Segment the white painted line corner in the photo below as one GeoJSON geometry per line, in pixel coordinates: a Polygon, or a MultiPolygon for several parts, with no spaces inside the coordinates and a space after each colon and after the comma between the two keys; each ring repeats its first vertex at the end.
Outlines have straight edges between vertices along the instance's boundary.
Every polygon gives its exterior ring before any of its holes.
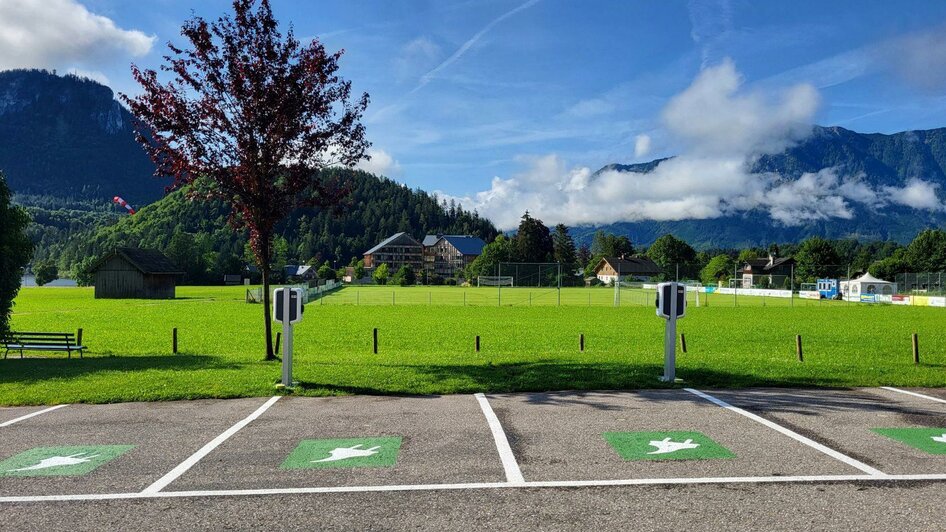
{"type": "Polygon", "coordinates": [[[726,409],[744,416],[783,434],[797,441],[836,459],[869,475],[876,477],[889,477],[885,473],[862,462],[826,446],[769,420],[743,409],[734,406],[722,400],[700,391],[692,388],[684,388],[684,390],[726,409]]]}
{"type": "Polygon", "coordinates": [[[155,494],[159,492],[182,475],[216,448],[251,422],[259,417],[275,403],[282,396],[273,396],[251,414],[222,433],[201,448],[165,475],[143,490],[141,494],[155,494]]]}
{"type": "Polygon", "coordinates": [[[27,419],[37,416],[68,406],[67,404],[61,404],[38,411],[1,423],[0,424],[0,428],[6,427],[27,419]]]}
{"type": "Polygon", "coordinates": [[[932,401],[946,404],[946,400],[939,398],[915,392],[887,386],[882,386],[881,389],[908,395],[932,401]]]}
{"type": "Polygon", "coordinates": [[[487,421],[495,442],[506,476],[508,483],[515,484],[523,484],[525,481],[511,448],[507,437],[498,418],[491,407],[487,399],[483,393],[477,393],[475,396],[487,421]]]}

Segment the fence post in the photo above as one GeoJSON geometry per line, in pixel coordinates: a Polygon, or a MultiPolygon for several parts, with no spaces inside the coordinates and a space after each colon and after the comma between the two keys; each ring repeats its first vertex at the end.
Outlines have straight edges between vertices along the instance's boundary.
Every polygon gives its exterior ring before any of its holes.
{"type": "Polygon", "coordinates": [[[802,339],[801,335],[796,335],[796,349],[798,360],[803,363],[803,356],[802,339]]]}
{"type": "Polygon", "coordinates": [[[682,333],[680,335],[681,348],[683,353],[687,353],[687,346],[686,342],[685,335],[686,334],[682,333]]]}
{"type": "Polygon", "coordinates": [[[275,344],[275,348],[274,349],[277,354],[280,350],[281,336],[281,331],[277,331],[275,344]]]}
{"type": "Polygon", "coordinates": [[[582,333],[581,332],[579,340],[580,348],[580,352],[584,352],[585,348],[585,343],[584,334],[582,333]]]}
{"type": "Polygon", "coordinates": [[[178,330],[176,327],[172,329],[172,350],[173,354],[177,354],[178,352],[178,330]]]}
{"type": "Polygon", "coordinates": [[[378,353],[378,328],[374,328],[373,331],[373,353],[376,354],[378,353]]]}
{"type": "Polygon", "coordinates": [[[83,328],[78,328],[76,337],[76,341],[77,345],[82,345],[83,332],[83,328]]]}
{"type": "Polygon", "coordinates": [[[476,335],[475,340],[475,351],[478,352],[480,351],[480,336],[478,335],[476,335]]]}
{"type": "Polygon", "coordinates": [[[918,334],[913,332],[912,337],[912,344],[913,360],[915,365],[919,365],[920,361],[919,349],[918,342],[918,334]]]}

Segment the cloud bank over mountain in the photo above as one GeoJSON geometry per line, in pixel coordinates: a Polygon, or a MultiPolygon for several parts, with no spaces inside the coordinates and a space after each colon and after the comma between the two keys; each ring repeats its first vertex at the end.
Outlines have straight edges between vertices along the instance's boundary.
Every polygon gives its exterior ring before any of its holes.
{"type": "MultiPolygon", "coordinates": [[[[653,170],[636,172],[606,169],[596,173],[587,167],[572,166],[556,154],[518,158],[526,169],[510,177],[494,177],[488,190],[455,199],[468,209],[474,209],[494,221],[502,230],[514,228],[525,209],[547,222],[574,225],[597,225],[648,220],[669,221],[716,218],[761,208],[777,223],[792,225],[834,218],[850,219],[853,215],[852,202],[878,207],[888,204],[906,205],[918,209],[941,211],[944,206],[937,196],[938,185],[916,176],[902,187],[872,187],[864,174],[844,175],[840,168],[825,168],[793,179],[772,171],[751,171],[761,156],[779,154],[810,136],[820,101],[818,91],[810,84],[798,84],[777,90],[747,90],[732,60],[702,70],[690,86],[672,98],[664,108],[660,119],[667,135],[678,140],[685,148],[682,154],[659,162],[653,170]]],[[[634,149],[638,154],[650,152],[650,136],[636,138],[634,149]]]]}

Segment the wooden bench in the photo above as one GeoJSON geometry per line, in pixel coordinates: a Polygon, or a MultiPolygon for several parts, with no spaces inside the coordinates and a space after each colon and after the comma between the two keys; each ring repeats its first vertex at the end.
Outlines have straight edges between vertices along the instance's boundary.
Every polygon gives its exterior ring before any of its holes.
{"type": "Polygon", "coordinates": [[[11,332],[0,341],[5,349],[4,358],[5,360],[10,351],[19,351],[22,359],[24,351],[66,351],[69,359],[73,351],[78,352],[81,359],[85,348],[76,341],[76,335],[72,333],[25,332],[24,332],[11,332]]]}

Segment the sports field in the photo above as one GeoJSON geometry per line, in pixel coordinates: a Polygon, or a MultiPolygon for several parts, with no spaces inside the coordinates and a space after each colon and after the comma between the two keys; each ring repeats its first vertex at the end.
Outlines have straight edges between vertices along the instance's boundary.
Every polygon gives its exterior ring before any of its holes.
{"type": "MultiPolygon", "coordinates": [[[[621,307],[614,308],[612,289],[562,289],[562,306],[557,306],[557,291],[503,288],[501,307],[497,288],[364,287],[343,289],[308,305],[304,321],[296,329],[295,377],[302,385],[294,393],[308,395],[360,393],[418,394],[499,391],[656,388],[662,368],[663,321],[654,315],[652,293],[631,290],[621,295],[621,307]],[[372,353],[372,328],[379,328],[379,354],[372,353]],[[481,352],[474,352],[474,336],[481,336],[481,352]],[[586,350],[579,352],[579,334],[585,334],[586,350]]],[[[66,360],[64,354],[29,353],[25,361],[12,354],[0,363],[0,404],[12,405],[69,402],[105,402],[270,395],[280,375],[279,363],[263,362],[262,306],[244,303],[245,287],[180,287],[174,301],[94,300],[91,289],[59,288],[24,288],[16,301],[12,328],[22,331],[84,331],[84,343],[89,347],[84,360],[66,360]],[[179,328],[180,354],[171,354],[171,329],[179,328]]],[[[698,307],[692,303],[678,329],[687,336],[688,353],[678,355],[678,375],[690,386],[733,387],[762,386],[867,386],[888,385],[938,387],[946,385],[946,337],[942,333],[946,308],[881,306],[811,301],[766,299],[741,297],[733,308],[731,296],[714,295],[698,307]],[[919,333],[922,364],[913,366],[910,334],[919,333]],[[806,359],[799,363],[795,354],[795,334],[802,334],[806,359]]]]}

